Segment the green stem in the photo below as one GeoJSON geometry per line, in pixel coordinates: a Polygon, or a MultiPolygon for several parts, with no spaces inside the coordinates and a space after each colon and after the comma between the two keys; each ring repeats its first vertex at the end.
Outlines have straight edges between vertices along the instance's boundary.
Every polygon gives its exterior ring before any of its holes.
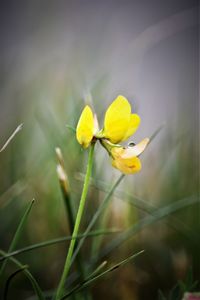
{"type": "MultiPolygon", "coordinates": [[[[102,212],[105,210],[108,205],[110,200],[111,200],[111,196],[124,177],[126,175],[122,174],[114,184],[111,188],[110,190],[101,204],[98,209],[95,213],[92,219],[86,229],[84,233],[84,235],[90,234],[89,233],[91,229],[94,225],[102,212]]],[[[73,263],[75,259],[77,254],[79,253],[80,249],[82,246],[85,240],[85,237],[82,238],[84,239],[81,239],[75,251],[74,252],[73,256],[71,260],[71,264],[73,263]]]]}
{"type": "MultiPolygon", "coordinates": [[[[74,218],[74,214],[73,210],[72,203],[71,195],[69,189],[69,184],[66,178],[65,182],[64,180],[60,180],[60,185],[63,197],[67,215],[69,223],[70,234],[72,235],[74,227],[75,222],[74,218]]],[[[81,254],[80,252],[78,256],[77,254],[76,260],[77,268],[80,274],[80,277],[83,282],[84,278],[84,268],[82,262],[81,254]]],[[[66,173],[66,171],[64,165],[64,161],[59,161],[60,165],[66,173]]],[[[84,299],[87,300],[89,299],[89,296],[87,296],[87,290],[85,290],[84,293],[84,299]]],[[[72,300],[74,300],[76,299],[76,295],[73,295],[72,300]]],[[[74,250],[75,249],[77,245],[77,241],[76,241],[74,250]]],[[[60,158],[62,159],[62,155],[60,158]]]]}
{"type": "Polygon", "coordinates": [[[77,236],[79,230],[80,224],[84,209],[88,190],[89,184],[92,168],[93,161],[94,147],[95,144],[92,144],[90,148],[90,152],[89,153],[87,169],[82,193],[76,218],[75,224],[72,236],[72,239],[69,246],[68,252],[65,263],[63,271],[58,287],[55,299],[56,300],[60,299],[63,293],[63,292],[65,281],[69,272],[71,263],[71,260],[73,253],[76,241],[75,237],[77,236]]]}

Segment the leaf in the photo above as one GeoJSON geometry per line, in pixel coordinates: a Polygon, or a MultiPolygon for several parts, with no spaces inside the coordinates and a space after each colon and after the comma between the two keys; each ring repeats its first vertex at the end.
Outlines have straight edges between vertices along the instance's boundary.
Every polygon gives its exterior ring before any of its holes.
{"type": "Polygon", "coordinates": [[[0,150],[0,152],[4,151],[8,145],[19,131],[22,129],[23,125],[24,124],[20,124],[11,135],[6,142],[2,147],[0,150]]]}
{"type": "Polygon", "coordinates": [[[71,130],[73,133],[76,133],[76,129],[72,126],[67,124],[67,126],[66,124],[67,129],[71,130]]]}
{"type": "MultiPolygon", "coordinates": [[[[30,281],[35,292],[38,298],[38,300],[45,300],[44,296],[43,295],[42,291],[38,284],[36,280],[30,272],[26,269],[24,269],[23,272],[29,280],[30,281]]],[[[12,257],[10,257],[7,259],[11,261],[20,268],[23,268],[23,265],[16,259],[12,257]]],[[[4,256],[6,255],[6,252],[5,252],[1,250],[0,249],[0,254],[4,256]]]]}
{"type": "Polygon", "coordinates": [[[199,197],[195,196],[191,196],[180,200],[172,204],[171,204],[159,209],[151,215],[144,218],[137,223],[133,225],[128,229],[122,233],[117,237],[109,243],[107,244],[98,257],[97,256],[93,258],[92,263],[96,263],[97,261],[101,260],[110,253],[125,242],[127,240],[133,236],[144,228],[158,221],[159,221],[176,212],[191,205],[195,204],[199,202],[199,197]]]}
{"type": "MultiPolygon", "coordinates": [[[[72,236],[68,236],[66,237],[62,237],[54,239],[39,243],[31,245],[15,251],[8,253],[7,253],[2,257],[0,257],[0,261],[3,261],[12,256],[15,256],[20,254],[26,252],[41,248],[53,245],[67,241],[70,241],[72,238],[72,236]]],[[[79,239],[91,237],[101,235],[112,234],[121,232],[119,230],[115,230],[109,229],[111,230],[101,230],[91,231],[90,233],[86,234],[80,234],[75,237],[77,239],[79,239]]]]}
{"type": "Polygon", "coordinates": [[[64,300],[65,299],[71,295],[75,292],[78,292],[83,289],[89,285],[90,285],[95,281],[113,271],[114,271],[120,267],[126,264],[139,255],[145,252],[143,250],[139,252],[131,256],[130,256],[122,261],[116,264],[105,271],[93,277],[92,278],[85,281],[78,285],[72,290],[61,298],[60,300],[64,300]]]}
{"type": "MultiPolygon", "coordinates": [[[[16,231],[10,245],[8,252],[11,252],[15,247],[20,237],[24,226],[26,222],[32,207],[35,200],[33,199],[28,205],[28,206],[24,214],[21,219],[16,231]]],[[[6,266],[6,260],[5,260],[0,270],[0,277],[1,277],[6,266]]]]}
{"type": "Polygon", "coordinates": [[[153,134],[152,134],[150,138],[150,142],[148,143],[151,143],[154,139],[160,132],[163,128],[164,128],[165,124],[163,124],[159,126],[158,129],[157,128],[153,134]]]}
{"type": "Polygon", "coordinates": [[[14,277],[29,267],[26,265],[25,265],[21,267],[9,276],[6,282],[4,292],[4,297],[3,295],[4,300],[7,300],[8,292],[10,284],[14,277]]]}
{"type": "MultiPolygon", "coordinates": [[[[87,235],[96,222],[98,218],[103,211],[108,205],[112,195],[114,191],[117,187],[121,181],[124,177],[126,175],[122,174],[114,184],[111,188],[104,200],[98,208],[89,224],[86,229],[84,233],[87,237],[87,235]]],[[[76,250],[75,250],[71,260],[71,264],[73,263],[85,240],[85,237],[83,237],[77,246],[76,250]]]]}

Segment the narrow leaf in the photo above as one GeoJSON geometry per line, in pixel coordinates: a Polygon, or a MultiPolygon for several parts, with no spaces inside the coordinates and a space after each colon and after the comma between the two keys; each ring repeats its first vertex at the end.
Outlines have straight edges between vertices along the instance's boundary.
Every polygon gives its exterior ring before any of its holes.
{"type": "MultiPolygon", "coordinates": [[[[121,181],[124,177],[126,175],[122,174],[114,184],[111,188],[104,200],[99,207],[95,213],[92,219],[86,229],[84,233],[85,234],[87,235],[90,231],[92,227],[93,227],[97,220],[100,215],[108,205],[112,195],[114,191],[117,187],[121,181]]],[[[85,240],[85,237],[82,238],[73,254],[71,261],[71,265],[73,263],[83,244],[85,240]]]]}
{"type": "Polygon", "coordinates": [[[145,252],[144,251],[144,250],[141,251],[133,255],[118,263],[111,267],[105,271],[95,276],[90,279],[85,281],[78,285],[71,291],[62,297],[60,300],[64,300],[65,299],[75,292],[78,292],[83,289],[87,286],[92,284],[95,281],[113,271],[114,271],[120,267],[126,264],[139,255],[145,252]]]}
{"type": "Polygon", "coordinates": [[[2,147],[0,150],[0,152],[4,151],[8,145],[15,136],[22,128],[23,124],[20,124],[11,135],[6,142],[2,147]]]}
{"type": "Polygon", "coordinates": [[[165,124],[163,124],[159,127],[157,128],[159,129],[155,130],[155,132],[151,135],[150,139],[150,142],[152,142],[156,136],[160,133],[160,131],[164,128],[165,124]]]}
{"type": "Polygon", "coordinates": [[[76,133],[76,129],[72,126],[67,124],[66,127],[73,132],[76,133]]]}
{"type": "MultiPolygon", "coordinates": [[[[28,246],[23,248],[6,254],[2,257],[0,257],[0,261],[3,261],[12,256],[15,256],[20,254],[26,252],[41,248],[53,245],[67,241],[70,241],[72,238],[72,236],[66,236],[68,237],[63,237],[54,239],[39,243],[28,246]]],[[[118,230],[114,230],[110,229],[112,230],[103,230],[91,231],[90,233],[86,234],[80,234],[75,237],[75,239],[82,239],[83,237],[87,238],[100,235],[104,235],[117,233],[121,232],[118,230]]]]}
{"type": "Polygon", "coordinates": [[[103,259],[103,258],[114,250],[126,241],[144,228],[159,221],[176,212],[187,207],[195,204],[199,202],[199,197],[193,196],[179,200],[173,204],[171,204],[159,209],[153,214],[144,218],[119,235],[113,240],[109,243],[107,245],[102,251],[98,257],[93,258],[93,263],[95,263],[98,261],[103,259]]]}
{"type": "MultiPolygon", "coordinates": [[[[10,245],[8,252],[11,252],[15,247],[20,237],[24,226],[26,222],[32,207],[35,200],[33,199],[28,205],[28,206],[24,214],[21,219],[16,231],[10,245]]],[[[5,260],[0,270],[0,277],[1,277],[6,266],[6,260],[5,260]]]]}
{"type": "Polygon", "coordinates": [[[14,277],[29,267],[26,265],[25,265],[21,267],[9,276],[6,282],[5,286],[3,299],[6,300],[7,300],[8,293],[9,287],[11,283],[11,282],[14,278],[14,277]]]}
{"type": "MultiPolygon", "coordinates": [[[[24,269],[23,272],[29,280],[30,281],[33,288],[37,296],[38,300],[45,300],[44,296],[43,295],[42,291],[38,284],[36,280],[31,273],[31,272],[26,269],[24,269]]],[[[12,261],[14,264],[20,268],[23,268],[23,265],[16,259],[12,257],[9,257],[8,260],[12,261]]],[[[5,254],[6,256],[6,252],[5,252],[1,250],[0,249],[0,254],[4,256],[5,254]]]]}

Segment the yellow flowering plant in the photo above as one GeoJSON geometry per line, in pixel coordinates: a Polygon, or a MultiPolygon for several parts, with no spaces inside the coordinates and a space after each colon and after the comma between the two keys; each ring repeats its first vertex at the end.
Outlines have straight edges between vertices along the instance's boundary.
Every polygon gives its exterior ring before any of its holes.
{"type": "Polygon", "coordinates": [[[79,119],[76,130],[76,138],[83,148],[87,148],[90,146],[87,168],[82,192],[71,240],[68,251],[63,271],[55,297],[55,300],[63,299],[64,287],[67,276],[68,276],[73,259],[76,239],[79,229],[81,220],[85,206],[86,200],[92,168],[95,142],[100,141],[101,145],[106,149],[110,156],[112,161],[112,166],[118,169],[123,173],[120,177],[115,185],[113,186],[112,191],[115,189],[124,176],[124,174],[132,174],[140,171],[141,167],[139,156],[144,150],[149,142],[148,138],[143,139],[139,144],[135,145],[130,144],[125,147],[121,146],[119,143],[128,139],[137,129],[140,123],[140,117],[136,114],[131,114],[131,106],[127,99],[120,95],[114,100],[108,108],[105,114],[103,129],[99,130],[98,123],[96,116],[88,105],[84,108],[79,119]]]}
{"type": "Polygon", "coordinates": [[[112,166],[118,169],[125,174],[132,174],[140,171],[141,167],[141,162],[138,157],[144,150],[149,142],[149,138],[146,138],[137,145],[132,146],[124,147],[118,144],[128,139],[132,135],[133,135],[138,128],[140,124],[140,117],[136,114],[131,113],[131,106],[128,100],[124,96],[119,95],[111,104],[108,108],[105,114],[104,125],[103,129],[99,130],[96,115],[94,115],[91,108],[87,105],[83,110],[78,122],[76,130],[76,137],[79,143],[85,148],[89,147],[91,144],[97,140],[99,140],[102,145],[108,152],[112,160],[112,166]]]}

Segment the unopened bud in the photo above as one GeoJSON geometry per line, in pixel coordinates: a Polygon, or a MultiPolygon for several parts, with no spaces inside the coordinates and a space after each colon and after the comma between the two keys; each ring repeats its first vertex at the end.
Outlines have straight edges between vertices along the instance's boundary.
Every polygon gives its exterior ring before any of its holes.
{"type": "Polygon", "coordinates": [[[56,147],[55,150],[58,162],[59,162],[59,164],[63,166],[64,169],[64,161],[62,153],[60,148],[58,147],[56,147]]]}
{"type": "Polygon", "coordinates": [[[58,177],[62,190],[65,195],[65,196],[69,196],[69,184],[67,174],[65,170],[64,163],[63,155],[62,154],[61,149],[57,147],[55,150],[58,161],[58,163],[56,169],[58,177]]]}

